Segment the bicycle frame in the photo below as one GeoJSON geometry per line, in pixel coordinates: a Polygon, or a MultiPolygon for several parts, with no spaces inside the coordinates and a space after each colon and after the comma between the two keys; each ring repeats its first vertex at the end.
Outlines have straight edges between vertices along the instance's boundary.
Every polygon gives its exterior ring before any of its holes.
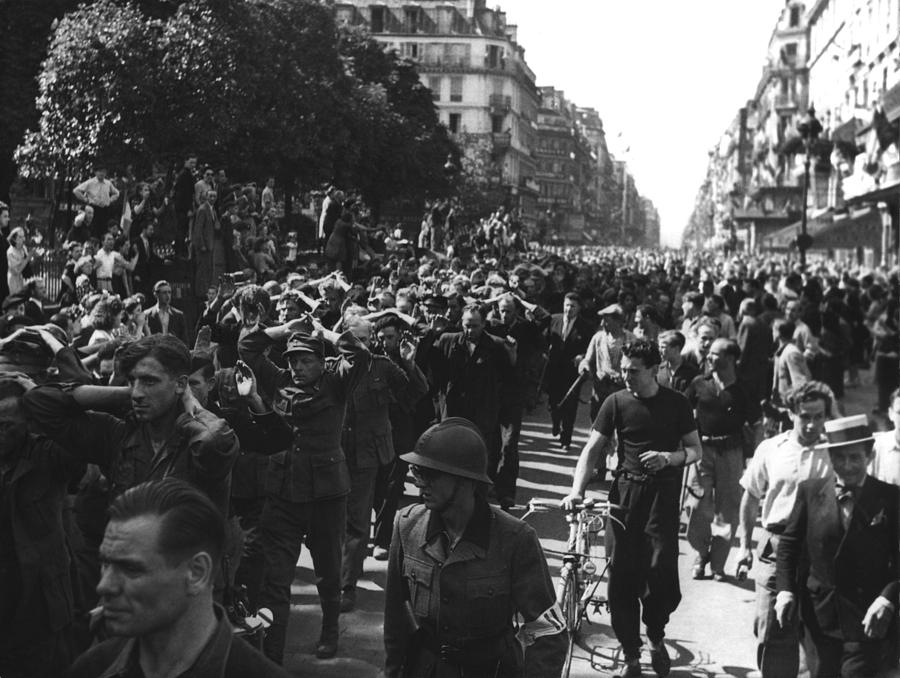
{"type": "MultiPolygon", "coordinates": [[[[609,561],[604,554],[602,570],[595,561],[596,557],[591,554],[592,539],[599,539],[600,532],[604,530],[607,520],[613,520],[625,527],[610,511],[620,507],[607,503],[597,508],[592,501],[588,501],[566,512],[566,519],[569,525],[569,535],[565,552],[546,549],[545,553],[560,556],[563,562],[560,571],[560,580],[557,592],[557,599],[565,620],[568,637],[568,652],[561,676],[565,678],[569,676],[576,639],[584,619],[589,619],[589,611],[592,604],[595,612],[603,605],[609,607],[606,598],[596,595],[609,567],[609,561]]],[[[557,502],[536,499],[529,502],[529,509],[522,518],[526,518],[532,513],[544,510],[563,510],[557,502]]]]}

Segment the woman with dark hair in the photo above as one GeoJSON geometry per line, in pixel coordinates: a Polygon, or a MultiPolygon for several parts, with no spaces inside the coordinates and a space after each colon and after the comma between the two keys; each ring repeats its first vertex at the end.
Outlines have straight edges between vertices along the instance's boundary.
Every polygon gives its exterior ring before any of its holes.
{"type": "Polygon", "coordinates": [[[21,227],[17,227],[12,230],[8,238],[9,247],[6,256],[8,266],[7,279],[9,294],[16,294],[24,291],[25,287],[24,271],[33,257],[33,252],[29,252],[25,246],[26,238],[25,230],[21,227]]]}
{"type": "Polygon", "coordinates": [[[898,310],[900,310],[900,301],[896,295],[891,295],[884,310],[875,322],[873,333],[875,340],[875,367],[874,380],[877,386],[878,402],[875,414],[886,415],[890,402],[890,395],[900,384],[900,368],[898,368],[898,359],[900,359],[900,325],[898,325],[898,310]]]}
{"type": "Polygon", "coordinates": [[[89,341],[88,346],[113,340],[120,331],[124,307],[119,297],[114,296],[102,299],[95,305],[91,313],[93,332],[89,341]]]}

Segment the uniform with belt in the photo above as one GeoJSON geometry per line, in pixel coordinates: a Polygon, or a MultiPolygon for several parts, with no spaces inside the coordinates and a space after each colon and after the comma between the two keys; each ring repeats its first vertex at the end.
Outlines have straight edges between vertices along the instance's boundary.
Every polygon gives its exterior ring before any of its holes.
{"type": "Polygon", "coordinates": [[[546,562],[535,532],[529,526],[480,499],[468,527],[455,548],[449,549],[440,516],[420,505],[410,506],[398,515],[391,546],[387,580],[384,630],[386,653],[386,678],[460,678],[467,676],[515,677],[555,675],[565,640],[558,627],[543,626],[553,632],[533,638],[517,636],[512,624],[515,614],[520,614],[526,623],[541,619],[545,612],[554,608],[556,599],[546,562]]]}
{"type": "MultiPolygon", "coordinates": [[[[267,495],[261,518],[262,543],[265,556],[265,577],[260,596],[260,606],[272,609],[273,623],[266,636],[265,651],[275,661],[282,662],[286,629],[290,608],[290,590],[303,539],[307,539],[317,576],[317,586],[323,611],[323,637],[336,644],[340,598],[341,547],[345,528],[350,479],[341,441],[347,399],[360,377],[368,368],[370,357],[368,350],[348,332],[341,335],[338,345],[342,357],[327,360],[325,370],[318,382],[308,387],[294,386],[290,371],[278,367],[266,355],[266,350],[275,342],[261,328],[246,334],[239,342],[239,355],[254,371],[263,397],[271,400],[274,409],[293,429],[294,437],[291,449],[271,456],[266,486],[267,495]]],[[[293,336],[288,343],[288,353],[292,346],[293,336]]],[[[317,352],[322,357],[321,346],[317,352]]]]}
{"type": "Polygon", "coordinates": [[[403,369],[385,356],[374,355],[369,368],[361,377],[350,398],[344,424],[343,444],[347,456],[351,483],[351,490],[348,505],[347,531],[343,549],[342,586],[344,590],[353,590],[362,573],[368,545],[377,476],[379,469],[393,463],[395,456],[390,415],[391,402],[415,402],[427,392],[428,386],[425,376],[413,362],[402,361],[403,369]]]}

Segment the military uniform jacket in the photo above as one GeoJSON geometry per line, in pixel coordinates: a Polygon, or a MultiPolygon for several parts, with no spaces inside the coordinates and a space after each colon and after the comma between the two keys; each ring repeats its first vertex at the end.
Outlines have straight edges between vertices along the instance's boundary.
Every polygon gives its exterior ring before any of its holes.
{"type": "Polygon", "coordinates": [[[273,455],[270,459],[266,489],[267,493],[288,501],[300,503],[346,496],[350,489],[349,473],[341,442],[347,401],[360,378],[369,368],[371,353],[347,331],[341,335],[338,348],[342,354],[339,358],[326,360],[326,368],[317,384],[307,389],[294,386],[290,370],[280,368],[266,356],[266,349],[274,342],[263,330],[259,329],[245,335],[239,342],[239,355],[254,371],[263,398],[271,402],[274,410],[293,428],[293,441],[290,449],[273,455]]]}
{"type": "Polygon", "coordinates": [[[459,670],[439,662],[432,667],[415,665],[416,646],[410,613],[415,616],[415,622],[440,644],[462,648],[468,660],[478,661],[477,653],[489,656],[505,655],[503,666],[516,668],[499,672],[498,676],[550,676],[559,674],[565,651],[565,639],[556,629],[535,639],[528,648],[523,667],[521,646],[514,636],[513,620],[518,613],[526,624],[540,618],[555,607],[556,596],[543,552],[534,530],[527,524],[477,498],[475,511],[461,539],[452,551],[444,547],[443,522],[439,515],[419,505],[410,506],[398,514],[392,538],[387,577],[384,628],[387,678],[460,676],[459,670]]]}
{"type": "Polygon", "coordinates": [[[124,419],[102,412],[84,411],[66,387],[47,385],[32,389],[24,397],[27,413],[39,429],[82,461],[97,464],[110,482],[111,498],[144,481],[173,477],[185,480],[206,493],[226,516],[228,512],[231,472],[239,451],[238,439],[225,421],[204,409],[192,416],[181,409],[170,436],[159,454],[155,452],[143,424],[129,416],[124,419]]]}
{"type": "Polygon", "coordinates": [[[393,462],[395,454],[390,414],[391,404],[396,403],[411,406],[427,393],[428,383],[422,371],[414,364],[407,372],[386,356],[374,355],[352,392],[344,425],[343,443],[349,466],[360,468],[376,468],[393,462]]]}

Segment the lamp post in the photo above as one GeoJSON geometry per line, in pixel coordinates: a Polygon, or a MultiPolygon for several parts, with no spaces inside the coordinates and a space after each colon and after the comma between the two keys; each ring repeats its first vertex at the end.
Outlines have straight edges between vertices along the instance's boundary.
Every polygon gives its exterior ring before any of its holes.
{"type": "Polygon", "coordinates": [[[814,106],[811,105],[807,113],[797,124],[797,129],[803,142],[805,151],[804,170],[804,179],[802,195],[801,233],[797,240],[801,267],[804,271],[806,267],[806,252],[812,243],[812,239],[807,232],[807,207],[810,177],[811,147],[823,129],[820,121],[816,118],[814,106]]]}

